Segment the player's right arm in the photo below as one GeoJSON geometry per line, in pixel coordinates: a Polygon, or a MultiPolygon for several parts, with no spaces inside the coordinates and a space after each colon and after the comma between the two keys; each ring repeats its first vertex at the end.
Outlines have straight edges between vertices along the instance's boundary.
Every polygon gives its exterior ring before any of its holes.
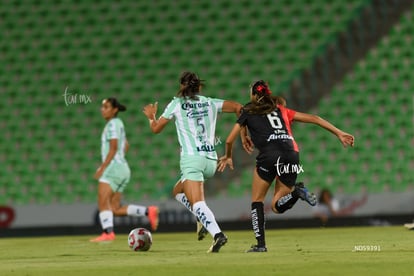
{"type": "Polygon", "coordinates": [[[241,130],[241,127],[239,123],[236,123],[228,136],[226,140],[226,144],[225,155],[221,157],[219,161],[217,170],[222,173],[226,167],[229,166],[232,170],[234,169],[233,165],[232,156],[233,146],[234,142],[239,135],[241,130]]]}
{"type": "Polygon", "coordinates": [[[112,160],[116,154],[118,146],[118,139],[112,139],[108,142],[110,146],[109,151],[105,159],[101,165],[97,170],[95,174],[94,178],[98,180],[102,175],[105,170],[112,160]]]}
{"type": "Polygon", "coordinates": [[[167,119],[161,116],[157,121],[156,116],[158,104],[157,102],[154,104],[150,104],[146,106],[145,106],[143,111],[149,121],[149,125],[152,131],[152,132],[157,134],[161,132],[170,120],[167,119]]]}
{"type": "Polygon", "coordinates": [[[340,140],[344,147],[348,146],[348,145],[353,147],[354,145],[354,136],[345,132],[342,131],[326,120],[316,115],[309,114],[305,113],[297,112],[294,115],[293,120],[305,123],[312,123],[318,125],[323,128],[329,131],[338,137],[339,141],[340,140]]]}

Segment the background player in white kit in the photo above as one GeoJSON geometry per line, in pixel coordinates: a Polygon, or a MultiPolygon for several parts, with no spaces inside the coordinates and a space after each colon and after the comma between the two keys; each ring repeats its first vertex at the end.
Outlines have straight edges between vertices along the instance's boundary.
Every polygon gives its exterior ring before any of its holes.
{"type": "Polygon", "coordinates": [[[121,206],[121,196],[130,179],[131,172],[125,157],[125,155],[129,148],[124,125],[121,119],[117,117],[118,112],[127,110],[116,98],[108,98],[103,100],[101,110],[103,118],[107,121],[101,137],[101,147],[102,163],[95,173],[95,179],[99,180],[98,193],[98,197],[99,217],[103,232],[100,236],[91,240],[91,242],[100,242],[111,241],[115,239],[115,234],[113,228],[113,216],[147,216],[150,222],[152,230],[156,230],[158,226],[158,208],[154,206],[127,205],[121,206]]]}
{"type": "Polygon", "coordinates": [[[239,114],[242,105],[237,103],[220,99],[211,98],[200,95],[201,88],[203,83],[194,72],[185,72],[181,75],[180,82],[180,89],[177,95],[168,105],[158,120],[156,119],[157,103],[145,106],[144,113],[149,120],[151,130],[155,133],[161,132],[168,122],[174,118],[179,142],[181,149],[180,164],[181,174],[181,178],[184,194],[178,195],[190,203],[192,211],[199,221],[212,236],[214,240],[209,252],[218,252],[223,245],[227,242],[227,238],[221,230],[215,219],[214,214],[205,203],[203,186],[206,178],[212,177],[215,173],[217,165],[217,156],[214,145],[215,139],[215,132],[217,113],[222,112],[230,112],[239,114]]]}

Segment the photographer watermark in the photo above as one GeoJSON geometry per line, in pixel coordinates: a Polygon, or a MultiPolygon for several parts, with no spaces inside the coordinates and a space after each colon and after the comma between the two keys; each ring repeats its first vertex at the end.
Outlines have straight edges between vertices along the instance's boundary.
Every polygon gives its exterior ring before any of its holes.
{"type": "Polygon", "coordinates": [[[66,106],[72,105],[75,104],[87,104],[92,102],[91,96],[90,96],[87,94],[70,93],[69,91],[69,87],[67,86],[65,89],[64,93],[63,95],[66,106]]]}
{"type": "Polygon", "coordinates": [[[214,143],[215,146],[223,144],[222,143],[220,136],[215,136],[214,143]]]}
{"type": "Polygon", "coordinates": [[[280,156],[279,156],[275,165],[277,172],[278,175],[293,173],[299,174],[304,172],[303,166],[299,164],[285,164],[280,162],[280,156]]]}
{"type": "Polygon", "coordinates": [[[380,252],[381,250],[381,246],[379,245],[354,245],[352,252],[380,252]]]}

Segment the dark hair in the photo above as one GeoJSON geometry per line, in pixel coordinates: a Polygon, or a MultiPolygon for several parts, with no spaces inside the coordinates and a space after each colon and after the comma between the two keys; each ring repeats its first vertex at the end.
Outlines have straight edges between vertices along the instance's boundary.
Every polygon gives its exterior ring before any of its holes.
{"type": "Polygon", "coordinates": [[[279,96],[275,96],[277,95],[273,96],[272,97],[272,98],[275,104],[277,105],[281,105],[285,107],[286,107],[286,103],[287,104],[285,99],[283,97],[279,96]]]}
{"type": "Polygon", "coordinates": [[[324,201],[324,195],[327,194],[332,198],[332,193],[327,189],[325,188],[321,190],[319,195],[319,199],[318,202],[322,204],[326,204],[328,203],[324,201]]]}
{"type": "Polygon", "coordinates": [[[196,100],[198,99],[197,94],[199,94],[200,90],[200,86],[204,86],[204,80],[199,79],[199,78],[196,73],[186,71],[181,74],[180,81],[181,86],[179,91],[177,95],[181,97],[187,97],[191,99],[196,100]]]}
{"type": "Polygon", "coordinates": [[[104,101],[109,101],[107,102],[111,103],[112,107],[114,108],[118,108],[118,112],[122,112],[127,110],[126,106],[121,104],[117,99],[113,97],[109,97],[109,98],[104,99],[104,101]]]}
{"type": "Polygon", "coordinates": [[[266,82],[259,80],[254,83],[251,88],[251,93],[255,96],[249,104],[244,107],[244,110],[249,113],[258,114],[268,114],[273,111],[276,107],[276,103],[271,95],[271,92],[266,82]]]}

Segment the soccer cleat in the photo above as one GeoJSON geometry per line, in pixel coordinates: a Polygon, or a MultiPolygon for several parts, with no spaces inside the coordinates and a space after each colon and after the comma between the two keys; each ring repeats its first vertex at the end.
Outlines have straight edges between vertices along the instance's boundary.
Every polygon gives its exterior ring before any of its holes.
{"type": "Polygon", "coordinates": [[[245,252],[247,253],[258,252],[262,253],[263,252],[267,252],[267,248],[264,246],[260,246],[260,247],[257,245],[252,245],[250,249],[245,252]]]}
{"type": "Polygon", "coordinates": [[[90,240],[90,242],[107,242],[115,240],[115,233],[113,232],[109,233],[103,232],[101,235],[95,238],[90,240]]]}
{"type": "Polygon", "coordinates": [[[218,253],[221,247],[226,244],[228,240],[227,237],[228,236],[223,235],[225,234],[221,232],[217,234],[216,234],[214,238],[213,244],[212,245],[207,252],[210,253],[218,253]]]}
{"type": "Polygon", "coordinates": [[[198,221],[197,222],[197,232],[198,240],[200,241],[204,239],[208,233],[207,229],[198,221]]]}
{"type": "Polygon", "coordinates": [[[147,216],[149,220],[150,225],[152,230],[153,231],[157,230],[159,221],[159,210],[157,206],[151,206],[147,207],[148,212],[147,216]]]}
{"type": "Polygon", "coordinates": [[[295,184],[295,191],[297,191],[298,197],[302,200],[306,201],[307,202],[312,206],[315,206],[317,203],[317,199],[315,194],[309,192],[307,188],[305,187],[303,182],[300,182],[295,184]]]}
{"type": "Polygon", "coordinates": [[[403,225],[405,226],[403,227],[405,227],[409,230],[414,230],[414,223],[407,223],[403,225]]]}

